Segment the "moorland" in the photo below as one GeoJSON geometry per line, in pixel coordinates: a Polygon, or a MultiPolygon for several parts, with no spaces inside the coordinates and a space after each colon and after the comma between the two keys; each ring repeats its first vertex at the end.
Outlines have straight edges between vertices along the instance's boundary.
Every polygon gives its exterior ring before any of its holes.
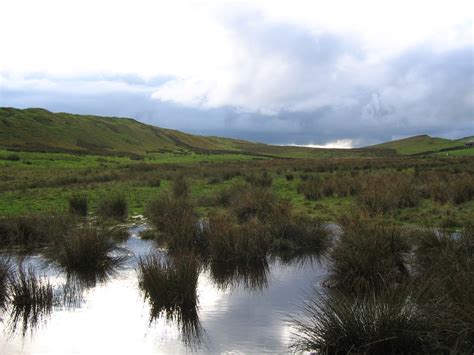
{"type": "MultiPolygon", "coordinates": [[[[304,305],[305,317],[289,320],[299,332],[292,347],[299,350],[314,350],[331,353],[469,352],[473,350],[474,328],[474,234],[474,149],[463,146],[471,137],[452,140],[422,135],[358,149],[317,149],[268,145],[218,137],[203,137],[151,126],[129,119],[74,115],[37,109],[0,108],[0,242],[3,249],[28,251],[40,247],[48,257],[64,269],[89,278],[90,274],[120,262],[112,257],[117,240],[124,237],[120,226],[144,219],[150,227],[142,234],[143,238],[155,240],[167,250],[168,259],[153,255],[140,259],[137,276],[145,297],[159,310],[188,314],[196,311],[196,285],[200,267],[246,274],[265,265],[272,258],[289,259],[306,255],[324,256],[328,260],[329,270],[324,293],[318,293],[304,305]]],[[[36,277],[33,271],[13,270],[10,262],[0,267],[3,288],[0,292],[0,300],[3,304],[20,299],[22,280],[36,277]]],[[[33,282],[38,295],[30,299],[30,304],[48,303],[52,285],[33,282]]]]}

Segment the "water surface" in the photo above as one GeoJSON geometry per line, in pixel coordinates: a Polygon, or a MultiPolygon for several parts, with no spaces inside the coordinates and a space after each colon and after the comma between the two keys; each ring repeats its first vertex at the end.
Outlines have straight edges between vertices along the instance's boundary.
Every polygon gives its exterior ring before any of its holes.
{"type": "Polygon", "coordinates": [[[278,259],[270,261],[267,266],[249,275],[231,272],[217,273],[207,268],[200,273],[197,290],[199,302],[197,314],[189,320],[198,332],[187,333],[187,328],[172,315],[161,314],[158,318],[152,318],[149,305],[139,290],[136,267],[138,257],[157,249],[153,242],[142,240],[136,235],[144,226],[131,228],[131,237],[121,245],[129,250],[131,256],[124,265],[106,278],[100,278],[86,283],[76,282],[48,263],[39,255],[28,256],[24,262],[33,266],[48,278],[63,293],[65,284],[73,297],[59,297],[60,300],[48,314],[44,314],[37,323],[31,322],[26,329],[17,324],[16,329],[8,309],[0,314],[2,318],[0,325],[0,354],[148,354],[193,352],[202,353],[232,352],[236,353],[287,352],[293,330],[286,321],[289,315],[296,313],[312,287],[317,286],[326,272],[324,264],[314,261],[301,261],[283,262],[278,259]]]}

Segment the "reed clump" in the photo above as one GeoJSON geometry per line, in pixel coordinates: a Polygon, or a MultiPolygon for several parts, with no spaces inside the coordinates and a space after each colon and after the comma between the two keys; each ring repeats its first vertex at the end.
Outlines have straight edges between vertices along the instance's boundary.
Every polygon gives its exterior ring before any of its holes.
{"type": "Polygon", "coordinates": [[[197,305],[197,294],[196,290],[199,273],[199,264],[197,259],[193,254],[188,253],[184,254],[176,255],[172,258],[163,256],[159,254],[151,254],[140,259],[138,269],[139,286],[152,306],[152,312],[156,315],[163,311],[172,312],[177,309],[186,310],[194,309],[197,305]]]}
{"type": "Polygon", "coordinates": [[[412,178],[403,174],[378,174],[371,176],[366,176],[361,185],[359,194],[357,196],[357,201],[360,207],[366,211],[369,215],[374,216],[381,214],[388,214],[402,208],[414,207],[418,205],[420,197],[412,178]]]}
{"type": "Polygon", "coordinates": [[[366,354],[426,353],[434,350],[431,345],[429,335],[433,327],[432,319],[418,307],[419,295],[410,288],[388,288],[380,292],[359,293],[351,294],[335,291],[329,295],[319,294],[314,295],[303,307],[303,316],[292,320],[298,334],[292,346],[297,350],[315,351],[319,353],[332,354],[345,354],[349,353],[366,354]]]}
{"type": "Polygon", "coordinates": [[[87,195],[85,194],[73,194],[68,198],[69,212],[70,213],[77,216],[86,217],[88,213],[88,202],[87,195]]]}
{"type": "Polygon", "coordinates": [[[0,218],[0,246],[12,246],[26,248],[37,246],[47,245],[65,233],[76,222],[70,217],[65,215],[45,214],[30,214],[17,216],[0,218]]]}
{"type": "Polygon", "coordinates": [[[344,216],[340,221],[342,233],[336,242],[329,256],[331,264],[331,272],[330,279],[333,284],[339,287],[351,289],[363,289],[382,288],[394,282],[400,282],[408,276],[407,256],[411,249],[406,236],[400,227],[369,219],[362,216],[344,216]]]}
{"type": "Polygon", "coordinates": [[[212,260],[225,262],[232,261],[248,263],[259,262],[265,258],[270,248],[268,230],[265,225],[258,218],[253,218],[241,224],[238,223],[236,217],[227,212],[221,212],[209,217],[209,228],[205,234],[205,239],[207,243],[207,247],[212,260]]]}
{"type": "Polygon", "coordinates": [[[433,341],[446,351],[454,348],[459,352],[471,352],[474,348],[472,341],[474,336],[474,229],[471,225],[466,225],[460,233],[456,234],[439,231],[429,231],[422,234],[415,248],[415,268],[417,281],[429,280],[429,296],[426,301],[425,306],[430,314],[436,317],[436,323],[435,331],[432,335],[433,341]]]}
{"type": "Polygon", "coordinates": [[[170,251],[188,250],[193,248],[196,244],[197,240],[197,217],[195,212],[193,203],[186,197],[178,197],[170,194],[166,194],[151,200],[146,209],[146,214],[152,224],[160,235],[163,242],[166,244],[170,251]]]}
{"type": "Polygon", "coordinates": [[[51,257],[69,272],[72,272],[84,275],[88,275],[107,272],[122,263],[126,257],[123,255],[112,255],[114,251],[118,251],[118,249],[114,244],[108,231],[99,227],[90,225],[86,226],[80,226],[73,229],[62,238],[55,243],[51,250],[51,257]]]}
{"type": "Polygon", "coordinates": [[[125,220],[128,216],[128,203],[126,198],[123,194],[116,192],[103,196],[99,203],[97,209],[97,213],[100,217],[105,218],[109,218],[119,220],[125,220]]]}

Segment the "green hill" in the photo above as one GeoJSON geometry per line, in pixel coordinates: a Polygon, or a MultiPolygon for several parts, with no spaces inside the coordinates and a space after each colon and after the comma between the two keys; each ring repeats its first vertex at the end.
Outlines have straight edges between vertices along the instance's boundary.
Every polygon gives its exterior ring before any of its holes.
{"type": "Polygon", "coordinates": [[[161,128],[145,124],[129,118],[105,117],[64,113],[55,113],[39,108],[22,109],[10,108],[0,108],[0,148],[33,151],[63,152],[108,155],[139,155],[155,152],[189,152],[218,154],[223,153],[232,153],[285,158],[328,157],[390,155],[399,154],[408,155],[439,152],[463,147],[464,143],[474,137],[466,137],[459,140],[452,140],[422,135],[393,141],[359,149],[322,149],[287,146],[276,146],[234,139],[193,135],[175,130],[161,128]]]}
{"type": "Polygon", "coordinates": [[[175,151],[191,149],[198,150],[237,150],[232,140],[223,141],[217,138],[188,135],[177,131],[164,129],[144,124],[132,119],[79,115],[64,113],[53,113],[43,109],[30,109],[0,108],[0,146],[7,148],[15,148],[29,150],[64,151],[81,153],[114,154],[126,153],[131,154],[142,154],[148,152],[154,152],[175,151]]]}
{"type": "Polygon", "coordinates": [[[397,154],[406,155],[424,154],[432,153],[459,148],[463,148],[463,140],[452,140],[441,138],[431,137],[427,135],[419,135],[413,137],[397,140],[371,146],[368,148],[379,149],[393,149],[397,154]]]}
{"type": "Polygon", "coordinates": [[[193,135],[174,130],[161,128],[145,124],[129,118],[105,117],[64,113],[54,113],[38,108],[23,109],[9,108],[0,108],[0,148],[34,151],[65,152],[110,155],[138,155],[154,152],[176,152],[191,151],[199,153],[229,153],[248,154],[258,156],[285,157],[289,158],[298,157],[312,157],[366,155],[368,151],[333,149],[318,149],[269,145],[234,139],[193,135]]]}
{"type": "Polygon", "coordinates": [[[467,142],[474,141],[474,136],[469,136],[467,137],[465,137],[457,140],[455,141],[460,142],[464,143],[467,142]]]}

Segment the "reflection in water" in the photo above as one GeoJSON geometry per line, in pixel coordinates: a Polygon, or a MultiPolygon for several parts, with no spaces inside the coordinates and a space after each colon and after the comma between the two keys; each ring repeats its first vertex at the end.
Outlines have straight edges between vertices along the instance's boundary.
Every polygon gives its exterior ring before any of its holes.
{"type": "Polygon", "coordinates": [[[221,289],[235,288],[241,286],[249,290],[264,290],[268,285],[268,278],[269,266],[267,260],[264,258],[256,262],[251,263],[245,262],[222,262],[210,261],[209,264],[210,276],[217,286],[221,289]]]}
{"type": "Polygon", "coordinates": [[[198,315],[198,309],[197,305],[185,308],[179,305],[175,305],[174,307],[164,307],[151,302],[150,317],[150,324],[163,317],[169,322],[173,322],[176,323],[180,330],[181,334],[181,338],[185,345],[191,348],[197,348],[202,342],[204,332],[198,315]]]}
{"type": "Polygon", "coordinates": [[[11,300],[11,305],[9,313],[10,317],[9,324],[11,332],[14,333],[20,325],[22,335],[25,335],[28,329],[32,330],[51,313],[55,299],[52,285],[46,278],[40,278],[31,266],[25,270],[21,264],[18,271],[11,276],[8,287],[11,300]]]}
{"type": "MultiPolygon", "coordinates": [[[[190,289],[195,296],[191,307],[169,302],[167,307],[148,298],[143,303],[144,291],[137,283],[138,260],[151,252],[166,254],[156,249],[155,242],[142,240],[136,236],[141,228],[131,229],[131,237],[121,245],[135,255],[116,271],[108,272],[109,278],[104,279],[99,275],[91,278],[73,273],[67,274],[55,264],[47,264],[41,255],[29,255],[23,265],[32,265],[38,273],[46,275],[53,288],[53,306],[35,317],[26,316],[34,321],[28,324],[28,330],[35,329],[30,336],[25,336],[19,331],[9,334],[13,306],[10,303],[4,315],[0,309],[0,354],[20,354],[29,353],[62,354],[76,353],[85,354],[130,354],[185,353],[191,350],[200,353],[218,353],[233,352],[252,353],[267,352],[276,353],[287,352],[293,329],[285,322],[287,314],[297,312],[301,297],[301,291],[313,287],[326,270],[317,264],[299,260],[270,259],[258,267],[251,267],[209,264],[204,269],[197,267],[198,282],[190,289]],[[262,290],[259,292],[248,292],[253,289],[262,290]]],[[[24,313],[17,318],[17,330],[23,330],[24,313]]],[[[15,261],[15,254],[10,260],[15,261]]]]}
{"type": "Polygon", "coordinates": [[[181,329],[182,340],[187,345],[192,346],[196,346],[200,344],[202,331],[198,316],[197,305],[198,301],[197,296],[197,286],[200,269],[199,262],[193,254],[186,254],[176,255],[171,258],[154,253],[140,259],[138,271],[139,286],[144,294],[144,298],[148,300],[150,305],[150,323],[159,318],[164,316],[168,321],[174,321],[181,329]]]}
{"type": "Polygon", "coordinates": [[[0,309],[3,309],[7,300],[8,292],[8,287],[7,289],[9,274],[10,276],[10,265],[8,260],[6,259],[1,258],[0,261],[0,309]]]}

